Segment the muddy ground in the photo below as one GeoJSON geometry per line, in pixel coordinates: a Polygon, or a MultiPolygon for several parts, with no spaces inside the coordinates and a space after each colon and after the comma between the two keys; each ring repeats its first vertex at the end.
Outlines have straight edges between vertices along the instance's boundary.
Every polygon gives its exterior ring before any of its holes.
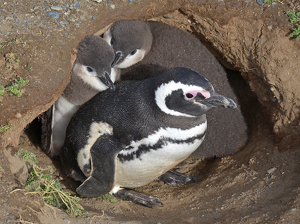
{"type": "Polygon", "coordinates": [[[17,78],[29,79],[29,84],[22,88],[22,97],[18,98],[7,93],[0,97],[0,125],[13,124],[12,129],[0,134],[1,141],[0,168],[0,223],[200,223],[299,223],[300,200],[299,196],[300,176],[299,112],[300,104],[299,50],[300,44],[288,36],[294,26],[289,23],[286,11],[293,10],[300,11],[299,2],[289,0],[275,1],[276,4],[259,4],[254,0],[236,1],[112,1],[104,1],[100,4],[92,1],[45,1],[33,0],[23,5],[17,1],[7,2],[1,1],[0,20],[1,48],[0,63],[1,69],[0,84],[6,86],[17,78]],[[147,208],[119,200],[110,201],[99,199],[82,199],[81,204],[90,213],[83,217],[71,217],[62,210],[47,206],[39,196],[18,191],[10,193],[15,189],[24,187],[30,165],[25,163],[14,153],[19,149],[25,149],[34,153],[41,167],[52,166],[55,170],[54,175],[66,189],[75,194],[77,183],[70,180],[61,173],[58,159],[51,160],[41,151],[39,138],[40,134],[38,115],[48,109],[61,93],[69,81],[69,68],[70,52],[85,35],[94,33],[115,20],[132,18],[161,21],[191,33],[201,40],[230,72],[238,72],[246,87],[241,89],[241,82],[238,82],[245,117],[249,124],[250,132],[249,143],[236,154],[222,158],[205,158],[191,157],[178,166],[181,171],[198,177],[199,183],[177,187],[171,187],[159,182],[154,182],[136,190],[157,196],[163,201],[164,207],[147,208]],[[66,13],[60,15],[59,21],[47,15],[51,5],[68,6],[66,13]]]}

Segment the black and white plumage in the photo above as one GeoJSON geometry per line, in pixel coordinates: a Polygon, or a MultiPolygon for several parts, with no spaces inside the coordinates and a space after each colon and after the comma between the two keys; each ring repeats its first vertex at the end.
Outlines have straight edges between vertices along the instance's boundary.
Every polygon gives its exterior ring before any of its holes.
{"type": "Polygon", "coordinates": [[[119,79],[120,75],[119,69],[112,69],[111,65],[114,59],[114,53],[112,48],[99,36],[87,36],[78,44],[77,51],[76,60],[74,63],[71,73],[71,78],[70,82],[62,94],[51,108],[43,115],[42,124],[42,147],[51,157],[59,155],[64,142],[66,128],[72,116],[82,104],[86,102],[98,93],[109,88],[114,89],[114,82],[119,79]]]}
{"type": "Polygon", "coordinates": [[[119,190],[123,188],[132,188],[142,186],[152,181],[168,171],[186,158],[197,149],[202,142],[206,133],[207,123],[205,114],[214,107],[236,108],[236,104],[230,99],[216,93],[209,81],[192,70],[185,68],[173,68],[159,76],[141,81],[124,81],[118,84],[115,91],[106,91],[98,94],[80,108],[73,117],[68,127],[65,144],[61,154],[61,162],[65,173],[75,179],[83,182],[77,189],[78,193],[85,197],[97,197],[109,192],[118,197],[124,198],[150,207],[154,204],[161,204],[154,198],[146,198],[143,203],[126,190],[119,190]]]}
{"type": "MultiPolygon", "coordinates": [[[[226,73],[220,64],[216,59],[199,40],[190,34],[168,25],[158,22],[149,21],[149,22],[130,20],[122,20],[114,23],[106,32],[103,37],[115,50],[116,58],[116,62],[115,67],[122,66],[121,80],[130,79],[141,80],[147,78],[156,76],[173,67],[184,67],[192,69],[208,78],[217,92],[230,98],[237,102],[237,98],[232,89],[228,81],[226,73]],[[145,52],[143,59],[136,52],[145,52]],[[124,56],[118,60],[120,54],[124,56]],[[131,67],[125,68],[129,63],[131,67]],[[144,42],[143,40],[149,40],[144,42]]],[[[206,157],[222,156],[232,154],[236,152],[246,144],[248,137],[248,129],[241,111],[239,110],[229,111],[218,108],[210,112],[208,117],[209,127],[206,137],[206,140],[194,154],[200,154],[206,157]]]]}

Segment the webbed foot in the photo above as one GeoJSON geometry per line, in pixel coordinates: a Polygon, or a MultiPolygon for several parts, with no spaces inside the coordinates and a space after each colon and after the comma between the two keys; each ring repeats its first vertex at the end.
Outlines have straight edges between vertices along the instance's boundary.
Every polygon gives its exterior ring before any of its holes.
{"type": "Polygon", "coordinates": [[[173,170],[170,170],[168,171],[155,180],[162,181],[167,184],[173,186],[179,186],[185,184],[189,184],[194,183],[199,181],[200,180],[196,177],[195,177],[185,174],[180,173],[173,170]]]}
{"type": "Polygon", "coordinates": [[[164,206],[163,204],[158,197],[153,196],[144,194],[131,190],[121,189],[123,190],[120,190],[116,193],[113,194],[114,197],[124,200],[131,201],[137,204],[152,208],[154,206],[152,205],[164,206]]]}

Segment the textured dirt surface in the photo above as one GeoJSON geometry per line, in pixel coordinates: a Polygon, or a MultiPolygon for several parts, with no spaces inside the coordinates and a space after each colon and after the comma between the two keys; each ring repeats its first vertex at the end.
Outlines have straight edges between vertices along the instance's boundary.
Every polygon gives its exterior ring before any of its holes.
{"type": "Polygon", "coordinates": [[[0,124],[13,123],[12,129],[0,134],[1,147],[0,158],[0,223],[139,223],[298,223],[300,204],[299,191],[300,175],[299,116],[299,49],[299,43],[289,37],[292,27],[285,12],[289,10],[300,10],[299,2],[287,0],[276,1],[276,5],[272,4],[259,5],[254,0],[234,1],[129,1],[104,1],[100,4],[90,1],[80,1],[80,7],[61,15],[59,19],[67,22],[67,26],[46,14],[52,5],[66,5],[75,7],[77,1],[63,1],[55,2],[34,0],[21,6],[14,2],[0,2],[3,9],[0,13],[1,54],[0,59],[1,72],[0,84],[6,86],[17,78],[29,79],[29,83],[22,90],[23,95],[19,98],[8,93],[0,97],[0,124]],[[201,181],[187,186],[171,187],[159,182],[154,182],[135,190],[161,197],[165,207],[145,208],[132,203],[116,200],[116,203],[100,199],[83,199],[81,204],[90,212],[87,216],[75,218],[67,215],[64,211],[48,207],[39,196],[18,191],[10,193],[15,189],[24,187],[29,167],[15,154],[21,147],[36,154],[39,166],[44,167],[51,165],[55,171],[54,175],[68,189],[73,193],[78,184],[66,178],[60,171],[59,160],[50,160],[39,148],[39,127],[34,123],[23,129],[42,112],[48,109],[61,93],[68,82],[70,63],[70,52],[85,35],[94,33],[115,20],[130,19],[151,19],[161,21],[192,33],[205,43],[226,68],[240,72],[246,83],[238,82],[237,90],[243,103],[244,116],[251,121],[251,128],[250,140],[246,147],[234,155],[215,159],[190,158],[178,167],[183,172],[197,176],[201,181]],[[12,63],[7,60],[9,53],[15,53],[20,62],[12,63]]]}

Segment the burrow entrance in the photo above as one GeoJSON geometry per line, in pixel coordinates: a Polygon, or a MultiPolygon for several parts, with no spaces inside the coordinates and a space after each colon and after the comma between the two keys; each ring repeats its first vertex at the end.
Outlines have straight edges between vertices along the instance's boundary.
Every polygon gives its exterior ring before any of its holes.
{"type": "MultiPolygon", "coordinates": [[[[148,209],[129,202],[119,201],[115,203],[101,199],[82,199],[82,205],[92,214],[98,214],[104,211],[106,215],[105,219],[112,222],[129,221],[156,223],[196,223],[200,220],[204,222],[235,222],[245,220],[264,221],[283,213],[292,208],[291,202],[297,193],[293,179],[299,170],[294,162],[296,157],[300,156],[297,151],[280,153],[274,139],[269,122],[269,114],[265,113],[265,109],[260,103],[255,93],[251,91],[249,85],[243,78],[237,68],[233,70],[235,63],[229,65],[220,59],[226,69],[230,83],[238,98],[245,119],[249,128],[249,141],[243,149],[234,155],[221,158],[214,158],[204,159],[196,157],[192,157],[180,164],[177,168],[186,173],[198,176],[200,181],[195,184],[177,187],[171,187],[159,182],[154,182],[135,190],[157,196],[164,202],[165,206],[148,209]]],[[[74,194],[79,183],[73,181],[64,176],[60,170],[59,159],[50,160],[40,149],[40,128],[39,117],[29,125],[20,138],[20,147],[36,153],[39,164],[56,166],[55,175],[61,179],[61,183],[74,194]]],[[[160,21],[168,19],[173,24],[177,24],[177,28],[184,28],[189,21],[189,16],[179,11],[156,19],[160,21]]],[[[221,56],[208,41],[206,47],[219,57],[221,56]]],[[[192,33],[202,41],[207,39],[194,31],[192,33]]],[[[77,218],[74,223],[79,223],[86,218],[77,218]]],[[[190,28],[186,31],[191,32],[190,28]]]]}

